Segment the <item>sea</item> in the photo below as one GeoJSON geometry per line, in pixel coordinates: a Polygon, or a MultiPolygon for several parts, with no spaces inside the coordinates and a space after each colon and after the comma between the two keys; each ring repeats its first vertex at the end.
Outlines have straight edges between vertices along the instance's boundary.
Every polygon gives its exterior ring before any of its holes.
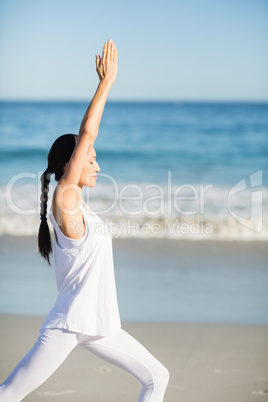
{"type": "MultiPolygon", "coordinates": [[[[98,137],[94,145],[100,167],[96,187],[83,189],[84,200],[106,223],[114,238],[150,238],[180,240],[222,242],[220,241],[264,242],[268,241],[268,103],[236,102],[186,102],[178,101],[166,102],[111,101],[106,104],[99,130],[98,137]]],[[[47,155],[52,144],[58,136],[68,133],[78,133],[81,121],[88,106],[88,102],[10,101],[0,101],[0,236],[36,236],[39,224],[40,178],[47,165],[47,155]]],[[[1,296],[0,301],[0,312],[43,313],[44,308],[34,309],[30,302],[19,311],[10,306],[1,296]]],[[[6,268],[2,268],[2,286],[9,287],[12,279],[7,279],[6,268]]],[[[51,179],[49,195],[49,205],[56,182],[51,179]]],[[[125,317],[131,319],[131,315],[126,312],[125,317]]]]}

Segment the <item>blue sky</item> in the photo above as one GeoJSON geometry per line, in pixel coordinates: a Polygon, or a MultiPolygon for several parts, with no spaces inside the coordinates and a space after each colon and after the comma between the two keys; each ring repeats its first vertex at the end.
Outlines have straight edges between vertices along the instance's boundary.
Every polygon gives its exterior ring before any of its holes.
{"type": "Polygon", "coordinates": [[[95,53],[101,54],[104,41],[111,38],[117,43],[119,68],[117,80],[109,95],[110,99],[147,100],[268,100],[268,0],[213,0],[139,1],[132,2],[122,1],[48,0],[0,0],[0,99],[26,99],[85,100],[90,98],[94,92],[98,82],[95,66],[95,53]]]}

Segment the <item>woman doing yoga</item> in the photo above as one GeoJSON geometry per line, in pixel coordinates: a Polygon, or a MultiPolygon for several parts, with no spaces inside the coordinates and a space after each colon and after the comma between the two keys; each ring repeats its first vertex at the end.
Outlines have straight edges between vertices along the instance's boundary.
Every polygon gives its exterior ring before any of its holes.
{"type": "MultiPolygon", "coordinates": [[[[117,51],[114,42],[110,40],[104,44],[102,57],[96,55],[96,68],[100,81],[95,94],[83,118],[78,135],[68,134],[59,137],[51,147],[48,157],[48,167],[41,177],[42,188],[41,203],[41,221],[39,231],[39,252],[49,263],[51,250],[50,234],[47,222],[47,205],[50,176],[54,174],[58,183],[55,189],[49,214],[54,230],[54,250],[55,270],[58,292],[56,303],[46,318],[40,330],[40,336],[32,348],[23,358],[0,387],[0,402],[19,402],[44,382],[63,362],[72,350],[78,345],[90,351],[105,360],[129,372],[139,380],[142,386],[138,402],[159,402],[163,400],[169,377],[167,369],[136,340],[121,328],[116,293],[114,273],[111,236],[106,225],[83,201],[81,191],[83,186],[94,187],[100,169],[96,159],[96,154],[93,146],[97,136],[100,122],[107,97],[117,75],[117,51]]],[[[87,398],[90,400],[90,387],[87,398]]]]}

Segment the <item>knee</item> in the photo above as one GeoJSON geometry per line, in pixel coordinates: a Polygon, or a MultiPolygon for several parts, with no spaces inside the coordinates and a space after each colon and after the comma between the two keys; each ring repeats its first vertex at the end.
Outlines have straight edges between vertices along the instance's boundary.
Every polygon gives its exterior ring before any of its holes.
{"type": "Polygon", "coordinates": [[[156,386],[160,386],[162,388],[166,389],[167,386],[169,381],[170,376],[169,373],[168,369],[163,365],[160,362],[158,367],[154,374],[154,382],[156,386]]]}
{"type": "Polygon", "coordinates": [[[144,384],[147,388],[151,388],[162,393],[166,390],[169,380],[169,372],[166,367],[159,362],[152,367],[150,367],[150,375],[149,375],[145,378],[143,380],[145,384],[144,384]]]}
{"type": "Polygon", "coordinates": [[[164,378],[166,382],[166,384],[167,386],[170,378],[170,375],[168,369],[164,366],[163,365],[164,371],[164,378]]]}

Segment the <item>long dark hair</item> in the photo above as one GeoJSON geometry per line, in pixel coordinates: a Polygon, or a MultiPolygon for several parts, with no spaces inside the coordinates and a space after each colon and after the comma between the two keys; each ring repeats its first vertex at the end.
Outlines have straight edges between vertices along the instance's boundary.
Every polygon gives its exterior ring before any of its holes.
{"type": "Polygon", "coordinates": [[[64,173],[64,167],[69,161],[77,143],[78,139],[78,135],[72,134],[65,134],[56,139],[51,148],[48,155],[48,167],[42,175],[41,178],[41,194],[40,198],[41,202],[40,207],[40,217],[41,221],[39,229],[38,240],[39,251],[42,257],[44,257],[50,265],[50,255],[52,251],[51,237],[47,221],[47,206],[49,187],[50,179],[52,174],[55,174],[55,180],[59,181],[62,177],[64,173]]]}

